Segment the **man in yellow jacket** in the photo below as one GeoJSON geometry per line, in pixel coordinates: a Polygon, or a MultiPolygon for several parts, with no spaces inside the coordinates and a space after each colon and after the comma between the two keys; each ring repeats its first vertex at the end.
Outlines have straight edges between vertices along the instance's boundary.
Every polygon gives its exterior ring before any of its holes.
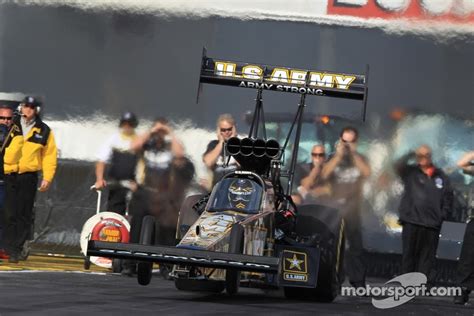
{"type": "MultiPolygon", "coordinates": [[[[8,253],[16,252],[15,244],[17,225],[16,205],[17,201],[17,176],[20,158],[23,145],[23,135],[21,131],[21,125],[13,123],[13,111],[10,107],[1,105],[0,108],[0,125],[7,128],[8,131],[3,138],[1,143],[3,163],[3,177],[5,193],[1,215],[2,215],[3,229],[1,238],[2,240],[2,245],[8,253]]],[[[12,257],[12,262],[15,262],[15,256],[12,257]]]]}
{"type": "Polygon", "coordinates": [[[33,223],[33,210],[36,193],[38,191],[43,192],[48,190],[54,177],[57,165],[57,149],[53,133],[49,126],[42,121],[39,115],[42,105],[40,101],[34,97],[26,96],[20,106],[21,116],[20,123],[24,139],[24,143],[22,147],[21,156],[18,166],[17,187],[17,237],[15,243],[15,247],[10,255],[14,261],[19,258],[24,244],[28,239],[33,223]],[[39,182],[39,175],[41,172],[42,178],[39,182]]]}

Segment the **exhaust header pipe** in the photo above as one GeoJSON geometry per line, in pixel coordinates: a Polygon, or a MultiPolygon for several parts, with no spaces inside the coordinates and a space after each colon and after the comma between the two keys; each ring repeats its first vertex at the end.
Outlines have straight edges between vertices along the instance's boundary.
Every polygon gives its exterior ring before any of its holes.
{"type": "Polygon", "coordinates": [[[231,155],[236,155],[240,153],[240,139],[236,137],[231,137],[227,142],[226,146],[227,150],[227,152],[231,155]]]}
{"type": "Polygon", "coordinates": [[[253,153],[253,148],[254,140],[249,138],[244,138],[240,140],[240,154],[244,156],[251,156],[253,153]]]}
{"type": "Polygon", "coordinates": [[[265,156],[266,150],[266,144],[265,140],[261,139],[255,139],[253,145],[253,155],[256,157],[261,157],[265,156]]]}
{"type": "Polygon", "coordinates": [[[231,137],[227,142],[226,147],[229,154],[233,156],[237,155],[241,155],[246,157],[250,156],[259,157],[277,158],[280,152],[280,147],[278,141],[271,139],[266,141],[262,139],[256,139],[246,138],[240,139],[237,137],[231,137]]]}
{"type": "Polygon", "coordinates": [[[265,154],[270,158],[277,158],[280,152],[280,147],[279,142],[273,139],[271,139],[267,141],[266,142],[265,154]]]}

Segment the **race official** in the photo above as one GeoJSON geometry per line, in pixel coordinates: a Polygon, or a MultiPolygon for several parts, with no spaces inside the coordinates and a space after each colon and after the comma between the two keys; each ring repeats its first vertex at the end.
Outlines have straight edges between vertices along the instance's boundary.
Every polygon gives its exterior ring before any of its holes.
{"type": "Polygon", "coordinates": [[[21,254],[21,251],[30,234],[33,227],[33,208],[37,191],[44,192],[48,190],[55,175],[57,164],[57,149],[53,132],[49,126],[43,122],[40,116],[40,112],[42,109],[42,103],[35,97],[27,96],[22,102],[20,106],[21,117],[19,122],[23,135],[24,141],[21,152],[21,157],[18,164],[17,187],[16,216],[16,237],[11,248],[13,258],[21,254]]]}
{"type": "Polygon", "coordinates": [[[212,185],[216,184],[225,174],[237,169],[238,165],[236,161],[231,157],[229,163],[226,167],[227,160],[226,162],[224,143],[232,137],[237,136],[236,124],[234,118],[229,114],[221,114],[217,121],[217,128],[216,132],[217,136],[217,140],[212,140],[208,145],[206,150],[203,155],[203,161],[208,169],[213,171],[213,178],[212,185]]]}
{"type": "Polygon", "coordinates": [[[107,207],[107,211],[115,212],[124,215],[127,207],[127,195],[129,188],[120,186],[119,182],[124,180],[129,181],[132,185],[135,184],[136,172],[136,168],[139,157],[131,148],[132,141],[137,137],[135,129],[138,125],[138,120],[134,113],[126,112],[121,116],[119,123],[119,131],[111,136],[104,144],[101,148],[98,154],[95,172],[96,178],[95,189],[100,190],[110,184],[107,207]],[[105,176],[107,173],[107,181],[105,176]]]}
{"type": "MultiPolygon", "coordinates": [[[[16,252],[10,248],[16,238],[16,223],[15,204],[17,200],[16,179],[16,175],[18,171],[18,165],[21,155],[21,150],[23,143],[23,136],[21,132],[21,126],[13,123],[13,110],[8,106],[0,106],[0,141],[1,151],[0,160],[3,166],[0,171],[0,186],[1,190],[0,213],[0,224],[1,228],[0,239],[0,249],[4,249],[10,253],[16,252]]],[[[17,256],[14,255],[10,257],[10,262],[15,263],[19,262],[17,256]]]]}
{"type": "Polygon", "coordinates": [[[417,272],[425,273],[429,284],[433,284],[435,273],[434,267],[436,251],[438,244],[441,225],[446,218],[452,207],[453,193],[448,178],[443,171],[435,166],[432,161],[432,149],[426,145],[422,145],[413,152],[401,157],[396,163],[395,168],[404,185],[404,189],[399,208],[399,220],[402,225],[402,273],[417,272]],[[409,164],[410,159],[415,159],[415,164],[409,164]]]}
{"type": "Polygon", "coordinates": [[[337,209],[341,211],[344,219],[344,234],[349,247],[346,253],[346,266],[350,284],[355,287],[365,287],[366,268],[366,264],[364,260],[364,253],[362,237],[361,216],[361,206],[363,195],[362,189],[365,179],[369,177],[371,173],[371,169],[365,157],[357,151],[358,131],[353,127],[344,127],[341,132],[339,139],[336,145],[335,153],[324,166],[321,172],[322,178],[330,182],[331,188],[331,202],[337,209]]]}
{"type": "MultiPolygon", "coordinates": [[[[458,283],[461,287],[462,291],[461,295],[456,297],[454,301],[457,304],[464,304],[468,302],[470,293],[474,288],[474,220],[472,217],[467,225],[463,241],[460,258],[458,262],[457,271],[457,275],[458,283]]],[[[459,160],[458,165],[465,173],[474,176],[474,151],[472,151],[467,153],[459,160]]]]}

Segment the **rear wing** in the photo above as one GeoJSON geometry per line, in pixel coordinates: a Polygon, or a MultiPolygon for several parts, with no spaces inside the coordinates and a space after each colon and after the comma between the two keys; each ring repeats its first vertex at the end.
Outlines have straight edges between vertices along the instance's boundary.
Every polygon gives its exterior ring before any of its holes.
{"type": "Polygon", "coordinates": [[[223,85],[246,88],[267,90],[300,94],[341,98],[363,101],[365,112],[368,90],[368,65],[365,74],[356,74],[344,73],[320,70],[312,70],[283,67],[252,63],[247,63],[214,58],[206,56],[206,49],[203,49],[200,74],[200,87],[202,83],[223,85]]]}
{"type": "MultiPolygon", "coordinates": [[[[365,74],[355,74],[321,70],[311,70],[267,65],[263,64],[240,62],[208,57],[206,49],[203,48],[201,63],[199,86],[197,96],[199,102],[199,96],[203,83],[255,89],[257,93],[255,109],[249,135],[250,139],[258,139],[260,130],[266,140],[266,134],[262,93],[265,90],[298,94],[300,98],[297,111],[281,151],[284,152],[296,125],[295,140],[293,144],[293,152],[290,166],[287,195],[291,194],[301,135],[304,109],[306,105],[306,96],[310,95],[331,97],[336,98],[363,101],[362,116],[364,122],[366,117],[368,90],[368,78],[369,68],[367,64],[365,74]]],[[[277,160],[282,160],[280,155],[277,160]]]]}

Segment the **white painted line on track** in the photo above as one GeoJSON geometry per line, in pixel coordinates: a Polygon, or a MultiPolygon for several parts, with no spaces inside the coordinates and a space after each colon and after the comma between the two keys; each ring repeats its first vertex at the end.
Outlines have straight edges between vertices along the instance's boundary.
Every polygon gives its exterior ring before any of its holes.
{"type": "Polygon", "coordinates": [[[9,271],[0,271],[0,274],[19,273],[62,273],[77,274],[81,274],[100,275],[119,275],[115,273],[97,272],[75,271],[58,271],[38,270],[11,270],[9,271]]]}

